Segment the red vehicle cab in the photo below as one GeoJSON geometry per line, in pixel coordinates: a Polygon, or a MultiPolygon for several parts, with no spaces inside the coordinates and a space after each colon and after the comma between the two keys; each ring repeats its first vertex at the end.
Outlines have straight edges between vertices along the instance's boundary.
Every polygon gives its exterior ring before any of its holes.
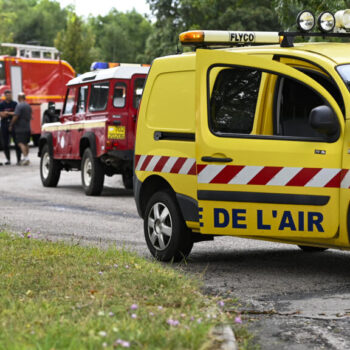
{"type": "Polygon", "coordinates": [[[40,172],[43,185],[47,187],[55,187],[59,181],[61,170],[81,170],[82,185],[87,195],[98,195],[102,192],[105,175],[122,174],[124,186],[128,189],[132,188],[134,146],[137,114],[145,81],[149,68],[138,66],[120,66],[118,67],[85,73],[69,81],[64,105],[59,122],[44,124],[41,137],[39,142],[40,172]]]}

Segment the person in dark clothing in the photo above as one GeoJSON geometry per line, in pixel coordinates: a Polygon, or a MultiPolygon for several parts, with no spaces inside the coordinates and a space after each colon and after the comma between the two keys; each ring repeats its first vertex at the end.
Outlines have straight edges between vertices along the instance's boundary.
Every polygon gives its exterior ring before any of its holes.
{"type": "Polygon", "coordinates": [[[15,109],[14,114],[9,126],[9,130],[12,132],[14,130],[15,137],[24,157],[20,165],[29,165],[30,163],[28,156],[29,152],[29,148],[28,144],[30,141],[31,131],[30,124],[32,117],[32,110],[30,105],[26,101],[25,93],[21,92],[18,96],[18,103],[15,109]]]}
{"type": "Polygon", "coordinates": [[[3,141],[3,146],[5,155],[7,160],[4,165],[11,165],[10,154],[10,143],[11,135],[15,143],[15,147],[17,159],[17,164],[20,164],[21,154],[21,150],[16,142],[16,138],[14,132],[9,130],[10,122],[14,114],[14,111],[18,103],[12,100],[12,93],[10,90],[6,90],[4,94],[6,99],[0,103],[1,132],[3,141]]]}

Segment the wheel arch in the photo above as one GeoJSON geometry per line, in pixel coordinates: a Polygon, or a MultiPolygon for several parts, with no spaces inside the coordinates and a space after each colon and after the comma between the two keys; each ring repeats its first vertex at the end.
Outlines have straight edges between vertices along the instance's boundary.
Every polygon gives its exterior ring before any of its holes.
{"type": "Polygon", "coordinates": [[[147,204],[147,200],[156,192],[163,190],[170,190],[176,199],[176,194],[174,190],[170,184],[162,177],[158,175],[151,175],[143,182],[139,188],[138,193],[138,207],[140,216],[143,218],[144,216],[147,204]]]}
{"type": "Polygon", "coordinates": [[[96,157],[97,153],[96,152],[96,138],[94,133],[92,132],[85,132],[80,141],[79,148],[79,152],[81,159],[86,148],[90,148],[92,152],[94,157],[96,157]]]}
{"type": "Polygon", "coordinates": [[[38,149],[38,156],[41,157],[43,147],[47,144],[49,148],[50,156],[53,156],[53,137],[51,133],[45,133],[43,134],[42,134],[39,140],[38,149]]]}
{"type": "Polygon", "coordinates": [[[138,182],[134,183],[135,197],[138,209],[139,215],[144,218],[145,211],[147,204],[148,199],[156,192],[163,190],[169,190],[172,194],[176,202],[180,209],[182,216],[185,221],[192,221],[199,222],[198,206],[198,202],[194,199],[188,196],[176,192],[167,180],[162,177],[158,175],[151,175],[142,183],[138,182]]]}

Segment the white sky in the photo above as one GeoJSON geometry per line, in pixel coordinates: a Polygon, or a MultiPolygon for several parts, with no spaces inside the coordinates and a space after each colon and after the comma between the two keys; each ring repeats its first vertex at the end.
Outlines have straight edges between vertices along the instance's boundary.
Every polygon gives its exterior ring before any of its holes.
{"type": "Polygon", "coordinates": [[[62,8],[70,4],[75,5],[75,8],[78,15],[87,16],[91,14],[95,16],[99,14],[104,15],[108,13],[111,8],[115,7],[118,11],[123,12],[129,11],[135,8],[139,13],[144,14],[150,14],[149,6],[146,2],[146,0],[58,0],[62,8]]]}

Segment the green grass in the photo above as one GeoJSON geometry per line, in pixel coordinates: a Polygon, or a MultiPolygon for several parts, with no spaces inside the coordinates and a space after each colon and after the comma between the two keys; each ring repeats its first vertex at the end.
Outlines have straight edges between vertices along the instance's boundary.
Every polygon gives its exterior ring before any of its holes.
{"type": "Polygon", "coordinates": [[[201,294],[199,281],[184,275],[168,266],[143,259],[132,253],[112,248],[105,250],[32,239],[27,232],[23,237],[0,232],[0,349],[75,349],[121,349],[127,347],[134,349],[219,349],[220,340],[210,336],[210,330],[219,323],[227,323],[233,325],[241,349],[254,349],[251,336],[242,325],[235,323],[236,312],[232,311],[235,301],[228,300],[222,305],[222,300],[201,294]],[[226,305],[230,305],[230,312],[225,312],[226,305]]]}
{"type": "Polygon", "coordinates": [[[0,233],[0,349],[118,349],[129,344],[132,349],[199,349],[207,340],[207,335],[211,327],[224,319],[224,315],[217,306],[217,300],[203,296],[200,292],[198,282],[156,262],[149,262],[131,253],[114,249],[103,250],[37,240],[0,233]],[[117,344],[119,339],[128,343],[117,344]]]}

